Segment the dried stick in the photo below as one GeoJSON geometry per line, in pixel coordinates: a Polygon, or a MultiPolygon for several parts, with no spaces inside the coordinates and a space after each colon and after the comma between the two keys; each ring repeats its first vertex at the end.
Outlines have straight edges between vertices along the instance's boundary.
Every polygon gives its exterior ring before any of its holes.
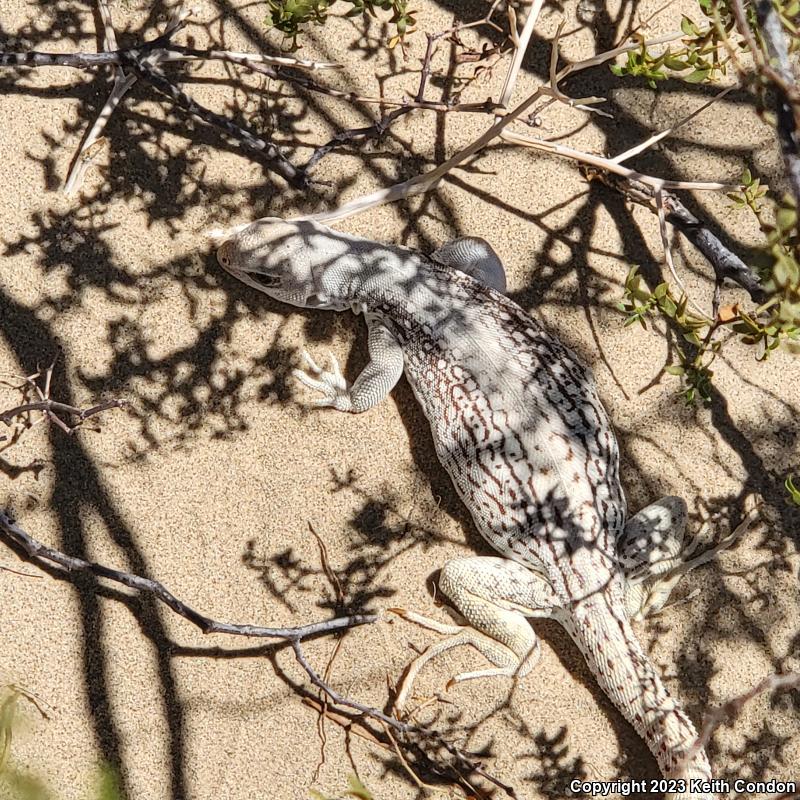
{"type": "Polygon", "coordinates": [[[703,318],[706,314],[690,297],[683,282],[679,276],[675,266],[668,234],[667,223],[664,205],[663,190],[655,189],[655,201],[659,223],[659,230],[666,263],[673,279],[694,310],[703,318]]]}
{"type": "MultiPolygon", "coordinates": [[[[344,219],[384,204],[429,191],[435,187],[447,173],[479,151],[497,137],[609,169],[630,178],[642,180],[656,188],[689,188],[709,190],[734,189],[739,186],[721,183],[668,181],[641,174],[614,164],[609,160],[541,140],[526,137],[504,130],[543,96],[553,97],[554,93],[549,87],[540,87],[511,111],[496,121],[488,130],[472,143],[435,168],[408,180],[355,199],[331,211],[298,217],[294,219],[328,222],[344,219]]],[[[572,74],[606,62],[621,54],[641,48],[642,42],[636,41],[564,67],[556,75],[557,83],[572,74]]],[[[657,37],[644,45],[651,46],[668,42],[683,37],[683,32],[674,32],[657,37]]],[[[241,229],[244,225],[235,227],[226,232],[215,231],[214,236],[229,234],[241,229]]]]}
{"type": "MultiPolygon", "coordinates": [[[[338,147],[358,140],[369,139],[380,140],[397,120],[415,109],[423,109],[441,112],[471,112],[486,113],[494,111],[498,105],[489,99],[479,103],[463,103],[426,101],[424,95],[431,72],[431,62],[441,39],[455,35],[464,30],[484,24],[502,30],[490,20],[500,0],[494,0],[486,15],[482,18],[469,23],[457,25],[435,34],[426,34],[427,40],[426,51],[422,60],[418,90],[413,100],[405,100],[400,104],[381,98],[377,100],[384,107],[399,105],[393,111],[383,116],[371,125],[341,131],[325,144],[316,148],[305,165],[305,169],[309,171],[324,157],[338,147]]],[[[375,99],[351,96],[351,100],[364,103],[376,102],[375,99]]]]}
{"type": "Polygon", "coordinates": [[[515,45],[515,52],[513,60],[505,79],[504,84],[499,101],[499,105],[504,108],[508,106],[514,90],[523,59],[528,47],[535,26],[544,4],[544,0],[533,0],[521,34],[518,35],[516,28],[516,19],[511,6],[509,6],[509,15],[511,23],[512,38],[515,45]]]}
{"type": "Polygon", "coordinates": [[[159,71],[132,54],[120,51],[122,62],[138,77],[147,81],[161,93],[167,96],[178,106],[200,120],[219,128],[250,151],[266,157],[267,166],[282,177],[289,183],[299,188],[304,187],[309,183],[304,171],[296,168],[280,151],[277,147],[248,128],[238,125],[227,118],[202,106],[159,71]]]}
{"type": "MultiPolygon", "coordinates": [[[[662,194],[667,221],[678,230],[699,250],[712,266],[718,282],[728,279],[745,289],[754,303],[762,304],[767,300],[768,296],[760,284],[758,276],[739,257],[723,244],[707,224],[690,212],[675,195],[663,190],[662,194]]],[[[655,191],[650,185],[601,170],[587,169],[583,171],[590,180],[598,180],[631,200],[647,207],[657,214],[654,196],[655,191]]]]}
{"type": "Polygon", "coordinates": [[[376,709],[346,698],[341,695],[325,683],[306,659],[299,641],[291,641],[297,659],[308,675],[312,683],[332,700],[334,704],[352,709],[383,724],[404,735],[416,735],[433,741],[453,756],[459,764],[481,776],[502,790],[510,797],[517,797],[514,789],[500,781],[477,764],[465,753],[433,732],[412,724],[403,722],[376,709]]]}
{"type": "Polygon", "coordinates": [[[325,682],[306,658],[301,643],[311,637],[345,631],[351,628],[377,622],[380,616],[374,614],[355,614],[296,627],[279,628],[219,621],[200,613],[178,598],[158,581],[71,556],[41,543],[22,529],[7,511],[0,511],[0,537],[10,542],[24,553],[29,561],[45,569],[55,569],[66,574],[87,573],[99,578],[104,578],[152,596],[200,629],[204,634],[217,633],[249,637],[279,639],[291,645],[297,662],[307,674],[312,684],[322,691],[335,705],[352,709],[391,728],[404,735],[415,735],[433,742],[448,752],[459,765],[478,774],[504,791],[511,797],[515,797],[514,791],[486,771],[467,754],[445,740],[438,734],[396,719],[377,709],[344,697],[325,682]]]}
{"type": "Polygon", "coordinates": [[[705,191],[731,191],[739,188],[738,184],[715,182],[668,180],[644,174],[617,164],[613,160],[593,154],[583,152],[570,147],[510,131],[504,131],[501,136],[503,140],[542,151],[612,172],[631,180],[636,180],[651,186],[654,190],[673,189],[681,189],[705,191]]]}
{"type": "MultiPolygon", "coordinates": [[[[34,391],[38,397],[38,401],[24,403],[0,413],[0,421],[8,427],[15,425],[29,428],[36,424],[31,422],[29,418],[22,423],[16,422],[17,418],[29,415],[34,412],[42,412],[42,418],[60,427],[66,434],[71,435],[80,427],[85,420],[106,410],[129,407],[128,401],[121,399],[114,399],[105,401],[85,409],[52,400],[50,394],[54,362],[45,370],[26,377],[22,385],[16,388],[22,389],[27,392],[34,391]],[[71,416],[73,420],[72,425],[66,422],[55,412],[60,412],[71,416]],[[36,382],[39,378],[43,378],[43,387],[36,382]]],[[[7,436],[0,436],[0,442],[8,440],[7,436]]],[[[12,437],[15,443],[20,435],[16,434],[12,437]]]]}
{"type": "Polygon", "coordinates": [[[769,56],[776,62],[776,67],[768,73],[764,68],[764,63],[760,63],[760,69],[771,78],[777,94],[777,130],[787,178],[796,203],[800,206],[800,96],[789,59],[787,44],[780,18],[771,0],[758,0],[755,7],[769,56]],[[773,73],[780,77],[780,81],[775,81],[773,73]]]}
{"type": "Polygon", "coordinates": [[[768,676],[746,692],[733,698],[705,715],[701,731],[693,745],[682,758],[678,768],[675,774],[682,774],[682,769],[702,750],[707,746],[715,730],[724,722],[728,720],[734,720],[741,712],[745,704],[750,700],[763,693],[800,687],[800,672],[790,672],[783,674],[774,673],[768,676]]]}
{"type": "MultiPolygon", "coordinates": [[[[71,197],[79,190],[83,183],[86,174],[92,162],[92,158],[96,150],[92,148],[100,138],[107,123],[120,101],[136,81],[136,76],[127,76],[121,66],[115,66],[114,85],[112,91],[102,108],[92,127],[87,134],[79,150],[74,159],[64,187],[64,193],[71,197]]],[[[103,42],[105,52],[115,51],[118,46],[110,12],[106,0],[98,0],[98,8],[104,28],[103,42]]]]}
{"type": "Polygon", "coordinates": [[[65,573],[87,573],[104,578],[151,595],[196,626],[205,634],[220,633],[250,637],[279,639],[297,643],[308,637],[335,632],[360,625],[373,623],[379,618],[375,615],[353,615],[293,628],[277,628],[217,621],[198,612],[176,597],[160,582],[71,556],[43,544],[31,536],[20,527],[7,511],[0,511],[0,533],[24,552],[30,561],[44,568],[56,568],[65,573]]]}
{"type": "Polygon", "coordinates": [[[712,105],[719,101],[736,88],[736,86],[730,86],[709,100],[694,111],[676,123],[635,146],[611,159],[613,163],[619,164],[645,151],[650,148],[659,141],[669,136],[696,117],[712,105]]]}
{"type": "Polygon", "coordinates": [[[48,399],[42,401],[23,404],[4,412],[0,413],[0,421],[10,427],[15,418],[28,413],[36,411],[42,411],[47,419],[55,423],[68,434],[74,433],[85,420],[104,411],[116,408],[124,408],[128,406],[128,401],[121,399],[115,399],[103,402],[89,408],[84,409],[52,400],[48,399]],[[70,426],[56,415],[57,410],[71,415],[78,421],[70,426]]]}
{"type": "MultiPolygon", "coordinates": [[[[97,53],[46,53],[34,51],[23,53],[0,52],[0,67],[29,67],[62,66],[84,69],[90,69],[103,66],[113,66],[118,69],[113,90],[86,138],[74,162],[67,180],[67,189],[71,194],[77,189],[85,173],[92,148],[122,98],[137,78],[145,80],[183,109],[206,123],[219,128],[247,149],[265,158],[267,167],[298,188],[305,188],[309,182],[305,172],[294,167],[278,148],[249,129],[239,125],[197,103],[177,86],[158,69],[158,64],[168,56],[171,37],[185,26],[189,11],[177,8],[164,33],[154,40],[130,48],[109,50],[97,53]]],[[[106,47],[115,41],[109,12],[103,0],[99,0],[106,47]]],[[[203,51],[190,51],[187,56],[194,58],[204,56],[203,51]]],[[[213,56],[219,56],[225,51],[212,51],[213,56]]],[[[180,50],[174,50],[175,55],[184,57],[180,50]]]]}

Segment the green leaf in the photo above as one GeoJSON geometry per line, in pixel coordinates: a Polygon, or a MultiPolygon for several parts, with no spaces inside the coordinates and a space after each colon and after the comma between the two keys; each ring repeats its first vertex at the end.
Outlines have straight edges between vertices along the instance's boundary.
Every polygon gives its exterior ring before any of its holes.
{"type": "Polygon", "coordinates": [[[752,183],[752,176],[751,172],[749,168],[745,167],[742,173],[741,180],[742,184],[749,187],[752,183]]]}
{"type": "Polygon", "coordinates": [[[678,307],[672,298],[666,295],[660,303],[659,306],[662,312],[669,318],[675,318],[678,307]]]}
{"type": "Polygon", "coordinates": [[[783,232],[789,231],[797,225],[798,216],[796,208],[782,207],[776,212],[776,222],[779,229],[783,232]]]}
{"type": "Polygon", "coordinates": [[[670,365],[665,367],[665,372],[671,375],[677,376],[681,376],[685,374],[685,368],[680,365],[670,365]]]}
{"type": "Polygon", "coordinates": [[[704,69],[696,69],[688,75],[683,77],[683,80],[690,83],[700,83],[707,79],[711,71],[709,67],[704,69]]]}
{"type": "Polygon", "coordinates": [[[696,27],[692,21],[687,17],[683,15],[681,22],[681,28],[682,32],[688,36],[692,36],[696,28],[696,27]]]}
{"type": "Polygon", "coordinates": [[[624,69],[622,66],[611,64],[610,69],[612,73],[618,76],[622,76],[624,73],[624,69]]]}
{"type": "Polygon", "coordinates": [[[688,342],[698,347],[702,346],[702,341],[695,332],[691,331],[689,332],[683,333],[683,338],[688,342]]]}
{"type": "Polygon", "coordinates": [[[784,484],[790,496],[791,501],[796,505],[800,506],[800,490],[794,485],[793,478],[794,478],[793,474],[789,474],[786,479],[784,484]]]}
{"type": "Polygon", "coordinates": [[[350,774],[348,777],[348,794],[353,796],[361,800],[374,800],[372,793],[369,791],[355,774],[350,774]]]}
{"type": "Polygon", "coordinates": [[[689,65],[676,56],[666,54],[663,58],[664,64],[666,67],[674,71],[682,71],[688,69],[689,65]]]}

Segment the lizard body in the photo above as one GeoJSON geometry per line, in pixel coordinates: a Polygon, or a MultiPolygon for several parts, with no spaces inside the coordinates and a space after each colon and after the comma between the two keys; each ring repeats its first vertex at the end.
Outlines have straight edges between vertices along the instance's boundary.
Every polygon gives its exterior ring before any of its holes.
{"type": "Polygon", "coordinates": [[[460,558],[445,565],[439,585],[472,627],[453,629],[453,642],[433,649],[437,652],[459,643],[474,643],[497,667],[458,677],[526,673],[539,657],[538,641],[525,617],[551,617],[561,623],[581,650],[598,683],[650,747],[665,777],[683,780],[669,796],[698,799],[714,797],[710,792],[689,790],[689,780],[712,778],[704,750],[695,748],[696,728],[670,695],[635,636],[629,617],[650,603],[661,608],[667,599],[648,583],[669,570],[678,553],[686,511],[684,502],[674,497],[626,521],[626,504],[619,477],[617,441],[588,369],[562,344],[502,293],[506,283],[499,259],[482,239],[457,240],[428,257],[415,251],[354,237],[312,222],[265,218],[219,240],[218,261],[229,273],[274,298],[300,307],[363,312],[368,325],[370,362],[352,385],[345,381],[336,364],[326,373],[307,356],[311,374],[297,373],[301,380],[324,395],[317,403],[352,412],[364,411],[382,401],[404,371],[431,426],[437,454],[482,536],[505,558],[460,558]]]}

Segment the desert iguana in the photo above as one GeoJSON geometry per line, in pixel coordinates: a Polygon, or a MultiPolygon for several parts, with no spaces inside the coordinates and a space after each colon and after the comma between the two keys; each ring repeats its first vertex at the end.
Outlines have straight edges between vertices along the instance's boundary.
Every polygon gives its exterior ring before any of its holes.
{"type": "MultiPolygon", "coordinates": [[[[306,353],[309,372],[295,372],[303,383],[323,394],[315,404],[360,413],[383,401],[404,371],[430,423],[437,453],[483,537],[504,557],[459,558],[444,565],[438,585],[469,624],[463,627],[437,626],[456,635],[430,648],[411,668],[414,674],[430,656],[457,644],[470,643],[484,653],[495,667],[457,676],[456,680],[491,675],[521,675],[533,668],[541,650],[527,617],[551,617],[563,625],[582,652],[598,683],[652,750],[675,798],[709,798],[713,792],[698,785],[712,777],[705,752],[692,747],[697,737],[693,724],[669,694],[636,638],[629,618],[663,606],[679,575],[709,556],[684,564],[681,551],[687,508],[680,498],[666,498],[628,519],[618,471],[618,444],[589,372],[568,349],[503,294],[506,277],[498,257],[483,239],[456,239],[428,257],[412,250],[353,237],[313,222],[266,218],[215,237],[220,266],[246,284],[294,307],[363,312],[368,326],[369,363],[350,385],[332,357],[330,371],[322,371],[306,353]]],[[[744,530],[744,523],[718,549],[744,530]]]]}

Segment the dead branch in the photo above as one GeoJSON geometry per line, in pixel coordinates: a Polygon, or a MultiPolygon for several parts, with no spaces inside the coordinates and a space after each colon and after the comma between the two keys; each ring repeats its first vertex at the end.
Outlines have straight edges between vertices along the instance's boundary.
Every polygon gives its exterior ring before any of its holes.
{"type": "Polygon", "coordinates": [[[782,79],[778,81],[772,80],[776,93],[777,131],[783,157],[787,178],[796,203],[800,206],[800,96],[789,59],[787,43],[779,16],[771,0],[759,0],[756,5],[756,9],[759,22],[769,56],[776,64],[774,71],[782,79]]]}
{"type": "MultiPolygon", "coordinates": [[[[221,130],[244,148],[262,157],[267,168],[284,178],[289,184],[298,188],[306,188],[310,182],[305,172],[297,168],[272,144],[247,127],[239,125],[197,103],[160,70],[159,65],[165,61],[205,58],[221,58],[224,51],[188,51],[184,54],[171,44],[172,37],[186,26],[187,12],[173,17],[164,34],[149,42],[141,42],[132,47],[95,53],[48,53],[33,51],[22,53],[0,52],[0,67],[27,68],[62,66],[90,70],[105,66],[113,66],[119,69],[112,93],[82,146],[67,183],[70,190],[74,189],[83,172],[80,159],[97,139],[122,98],[137,78],[144,80],[182,109],[206,123],[221,130]]],[[[110,17],[106,8],[103,16],[105,32],[104,40],[107,45],[116,38],[109,35],[110,17]]],[[[238,54],[226,54],[231,57],[238,54]]]]}
{"type": "Polygon", "coordinates": [[[502,790],[510,797],[516,797],[514,790],[490,774],[468,754],[442,738],[439,734],[396,719],[377,709],[347,698],[337,692],[320,676],[305,656],[302,646],[304,640],[312,637],[342,632],[351,628],[377,622],[380,616],[376,614],[355,614],[295,627],[279,628],[219,621],[200,613],[178,598],[159,581],[68,555],[38,541],[19,526],[8,510],[0,511],[0,536],[16,550],[21,551],[28,560],[46,570],[55,570],[64,574],[87,573],[98,578],[103,578],[152,596],[200,629],[204,634],[219,633],[231,635],[282,640],[291,646],[297,662],[307,674],[312,684],[325,694],[335,706],[351,709],[390,728],[405,737],[404,746],[428,759],[415,740],[425,740],[444,750],[454,761],[452,768],[459,776],[461,770],[479,775],[502,790]]]}
{"type": "MultiPolygon", "coordinates": [[[[415,109],[423,109],[441,112],[459,112],[492,113],[502,106],[502,100],[497,103],[488,98],[483,103],[459,103],[453,97],[440,102],[425,101],[425,92],[431,73],[431,63],[442,39],[453,39],[463,30],[482,25],[489,25],[497,30],[501,30],[491,19],[499,0],[495,0],[484,17],[469,23],[460,24],[434,34],[426,33],[427,43],[420,70],[420,78],[417,92],[413,100],[407,100],[371,125],[341,131],[325,144],[316,148],[305,165],[308,172],[324,157],[338,147],[360,140],[381,140],[396,121],[415,109]]],[[[375,102],[375,99],[351,96],[349,99],[365,102],[375,102]]],[[[397,105],[393,102],[380,99],[379,103],[383,106],[397,105]]]]}
{"type": "Polygon", "coordinates": [[[116,408],[124,408],[128,406],[128,402],[123,399],[115,399],[103,402],[89,408],[84,409],[48,399],[42,401],[23,404],[4,412],[0,413],[0,421],[10,426],[15,418],[28,413],[36,411],[44,412],[46,417],[60,425],[68,434],[72,434],[80,425],[85,420],[104,411],[116,408]],[[78,421],[74,424],[69,426],[55,414],[57,410],[71,415],[78,421]]]}
{"type": "MultiPolygon", "coordinates": [[[[19,387],[26,396],[33,392],[39,400],[23,403],[0,413],[0,421],[8,427],[17,427],[11,439],[16,443],[22,431],[37,424],[31,420],[31,413],[41,412],[41,418],[59,427],[68,435],[72,435],[88,419],[105,411],[118,408],[128,408],[129,402],[123,399],[109,399],[85,409],[53,400],[50,396],[55,361],[47,369],[26,377],[19,387]],[[69,423],[56,412],[66,415],[70,418],[69,423]],[[38,385],[37,380],[41,380],[42,385],[38,385]]],[[[6,441],[10,438],[0,434],[0,442],[6,441]]]]}
{"type": "Polygon", "coordinates": [[[204,634],[219,633],[251,637],[280,639],[289,642],[299,642],[313,636],[330,633],[377,621],[377,615],[353,615],[293,628],[276,628],[217,621],[198,612],[176,597],[160,582],[65,554],[58,550],[46,546],[24,531],[7,511],[0,511],[0,534],[24,552],[28,560],[46,569],[55,568],[65,573],[88,573],[100,578],[104,578],[151,595],[199,628],[204,634]]]}
{"type": "MultiPolygon", "coordinates": [[[[762,287],[756,274],[734,253],[724,245],[705,223],[692,214],[673,193],[662,191],[666,221],[679,230],[705,257],[711,265],[718,281],[727,279],[739,285],[747,291],[754,302],[760,304],[766,301],[767,295],[762,287]]],[[[655,200],[655,190],[645,183],[600,169],[586,167],[583,171],[589,180],[597,180],[635,202],[647,207],[654,213],[658,213],[655,200]]]]}
{"type": "MultiPolygon", "coordinates": [[[[309,186],[308,170],[324,156],[339,145],[366,138],[381,138],[396,120],[415,109],[445,112],[487,113],[495,110],[496,105],[489,100],[476,103],[459,103],[454,100],[428,101],[424,99],[424,87],[430,72],[431,40],[422,70],[420,90],[414,100],[363,96],[353,92],[332,88],[287,68],[318,70],[336,68],[336,64],[257,54],[242,53],[211,48],[203,50],[181,46],[172,42],[173,36],[185,27],[192,11],[176,8],[162,35],[153,40],[122,49],[118,48],[109,10],[104,0],[98,0],[102,22],[104,51],[95,53],[0,52],[0,68],[33,68],[61,66],[87,70],[110,66],[116,69],[115,81],[112,91],[76,156],[64,189],[69,195],[78,189],[91,159],[91,148],[98,140],[120,101],[138,79],[144,80],[184,111],[221,131],[245,149],[261,157],[269,169],[282,177],[291,185],[301,189],[309,186]],[[343,131],[328,142],[315,150],[305,167],[295,167],[276,146],[246,126],[237,124],[201,105],[185,92],[159,68],[162,64],[188,61],[224,61],[313,92],[355,103],[372,104],[395,109],[370,126],[343,131]]],[[[481,23],[497,27],[490,18],[496,6],[495,1],[486,17],[472,23],[456,26],[433,37],[433,41],[481,23]]]]}
{"type": "MultiPolygon", "coordinates": [[[[733,722],[741,712],[744,706],[752,699],[761,694],[800,687],[800,672],[789,672],[784,674],[773,673],[745,692],[729,700],[705,715],[700,733],[692,746],[683,757],[679,766],[690,763],[696,754],[707,746],[716,729],[725,722],[733,722]]],[[[681,769],[677,769],[676,774],[681,773],[681,769]]]]}

